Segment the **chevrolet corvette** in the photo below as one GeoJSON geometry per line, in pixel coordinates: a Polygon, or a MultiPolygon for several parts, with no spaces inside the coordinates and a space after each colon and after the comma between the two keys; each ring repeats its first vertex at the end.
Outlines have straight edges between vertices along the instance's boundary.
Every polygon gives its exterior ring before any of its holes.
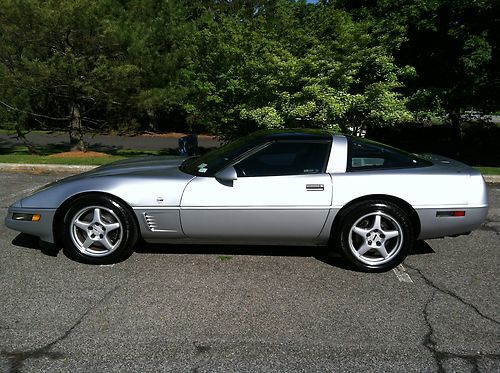
{"type": "Polygon", "coordinates": [[[479,227],[486,217],[488,208],[487,189],[481,174],[476,170],[452,159],[431,155],[419,156],[365,139],[318,130],[260,131],[199,156],[178,161],[158,156],[120,161],[52,183],[11,205],[4,221],[9,228],[39,237],[42,243],[63,247],[67,256],[83,263],[101,264],[118,262],[130,256],[139,237],[150,243],[297,245],[325,246],[325,251],[339,250],[356,269],[369,272],[387,271],[401,263],[418,240],[466,234],[479,227]]]}

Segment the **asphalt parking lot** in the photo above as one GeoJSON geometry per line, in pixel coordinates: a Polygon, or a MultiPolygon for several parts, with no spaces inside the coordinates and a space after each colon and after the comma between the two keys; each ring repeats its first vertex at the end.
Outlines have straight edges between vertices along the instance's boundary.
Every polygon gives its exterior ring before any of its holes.
{"type": "MultiPolygon", "coordinates": [[[[488,221],[472,235],[419,242],[414,252],[398,270],[380,274],[364,274],[349,269],[341,259],[325,260],[320,249],[281,247],[248,247],[141,245],[126,262],[108,266],[90,266],[70,261],[61,253],[55,256],[43,252],[31,241],[0,224],[0,372],[105,372],[130,372],[295,371],[444,371],[485,372],[500,371],[500,291],[499,283],[500,213],[500,187],[490,187],[490,210],[488,221]]],[[[3,219],[9,204],[58,176],[14,173],[1,173],[0,215],[3,219]]]]}

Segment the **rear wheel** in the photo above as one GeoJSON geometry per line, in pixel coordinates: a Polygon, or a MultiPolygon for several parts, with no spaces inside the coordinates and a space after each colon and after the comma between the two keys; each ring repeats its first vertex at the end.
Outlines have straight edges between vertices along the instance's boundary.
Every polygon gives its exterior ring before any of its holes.
{"type": "Polygon", "coordinates": [[[91,264],[106,264],[118,262],[126,258],[132,253],[137,237],[137,230],[133,216],[121,202],[109,197],[98,195],[90,195],[81,197],[74,201],[66,213],[64,219],[63,245],[67,256],[78,261],[91,264]]]}
{"type": "Polygon", "coordinates": [[[350,207],[341,215],[340,230],[337,235],[337,242],[346,258],[357,268],[367,272],[379,272],[389,270],[400,264],[407,256],[415,241],[413,228],[407,214],[398,206],[390,202],[379,200],[358,202],[350,207]]]}

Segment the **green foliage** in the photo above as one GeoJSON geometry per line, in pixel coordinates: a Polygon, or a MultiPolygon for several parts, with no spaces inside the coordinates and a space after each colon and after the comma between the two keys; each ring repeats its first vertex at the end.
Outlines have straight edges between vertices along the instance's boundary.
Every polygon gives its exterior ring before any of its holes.
{"type": "Polygon", "coordinates": [[[223,262],[230,261],[232,258],[232,256],[229,256],[221,255],[217,257],[221,262],[223,262]]]}
{"type": "Polygon", "coordinates": [[[3,107],[14,122],[22,123],[24,127],[38,125],[54,128],[64,128],[74,124],[81,135],[84,127],[99,127],[104,123],[121,122],[128,119],[131,96],[137,91],[139,68],[128,61],[124,53],[126,42],[119,21],[123,15],[123,8],[113,0],[94,1],[84,0],[63,2],[55,0],[44,2],[29,0],[17,1],[5,0],[2,5],[0,17],[1,30],[0,37],[1,78],[3,83],[0,89],[3,107]]]}
{"type": "Polygon", "coordinates": [[[24,130],[35,128],[66,129],[74,137],[90,130],[119,131],[144,130],[209,132],[228,138],[262,128],[293,127],[321,127],[357,133],[367,129],[390,126],[413,120],[431,121],[444,112],[456,119],[465,108],[499,111],[498,60],[498,21],[492,1],[432,0],[322,1],[315,4],[292,0],[237,0],[233,1],[79,0],[3,0],[0,9],[0,127],[24,130]]]}
{"type": "Polygon", "coordinates": [[[242,22],[241,15],[246,9],[243,5],[238,13],[236,3],[226,5],[232,12],[221,6],[213,12],[213,16],[199,25],[199,38],[194,41],[196,53],[185,71],[186,81],[192,83],[184,108],[190,115],[190,120],[195,124],[200,122],[214,132],[230,137],[259,128],[291,127],[306,126],[357,131],[370,126],[385,125],[412,118],[406,107],[406,100],[397,91],[401,84],[399,79],[410,69],[398,67],[387,49],[372,43],[366,23],[353,21],[347,13],[329,5],[315,6],[310,4],[282,0],[274,2],[263,11],[261,7],[250,17],[242,22]]]}
{"type": "Polygon", "coordinates": [[[342,0],[338,3],[357,19],[372,23],[376,35],[387,40],[387,44],[397,45],[394,55],[399,65],[410,65],[414,67],[416,74],[413,79],[406,80],[403,92],[409,99],[409,107],[416,113],[418,118],[430,118],[440,113],[458,126],[461,121],[464,110],[473,108],[486,113],[500,109],[499,61],[500,19],[500,9],[497,2],[492,0],[469,1],[459,0],[384,0],[351,2],[342,0]]]}

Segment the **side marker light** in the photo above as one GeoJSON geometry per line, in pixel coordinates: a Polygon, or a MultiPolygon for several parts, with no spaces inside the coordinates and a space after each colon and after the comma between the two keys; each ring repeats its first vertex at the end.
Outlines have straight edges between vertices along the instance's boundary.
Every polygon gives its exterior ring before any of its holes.
{"type": "Polygon", "coordinates": [[[464,217],[465,215],[465,211],[437,211],[436,213],[436,217],[464,217]]]}

